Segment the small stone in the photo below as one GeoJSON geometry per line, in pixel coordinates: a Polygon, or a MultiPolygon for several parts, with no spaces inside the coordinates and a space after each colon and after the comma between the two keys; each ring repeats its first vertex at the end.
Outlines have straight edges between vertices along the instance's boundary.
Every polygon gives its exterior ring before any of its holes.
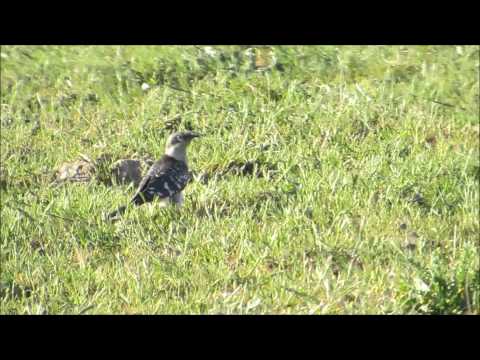
{"type": "Polygon", "coordinates": [[[121,159],[114,163],[112,167],[112,177],[114,181],[119,184],[126,185],[132,183],[136,186],[138,186],[142,178],[142,163],[140,160],[128,159],[121,159]]]}
{"type": "Polygon", "coordinates": [[[80,160],[75,162],[69,163],[65,163],[57,170],[56,175],[56,180],[59,182],[69,181],[78,182],[88,182],[92,177],[94,171],[94,167],[91,163],[84,160],[80,160]]]}

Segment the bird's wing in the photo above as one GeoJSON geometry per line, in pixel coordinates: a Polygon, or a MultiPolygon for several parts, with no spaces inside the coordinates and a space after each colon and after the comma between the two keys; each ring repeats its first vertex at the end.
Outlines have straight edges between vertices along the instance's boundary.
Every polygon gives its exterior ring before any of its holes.
{"type": "Polygon", "coordinates": [[[191,176],[185,163],[168,157],[164,157],[153,165],[142,180],[137,191],[132,200],[136,204],[152,201],[154,197],[166,198],[174,195],[183,190],[190,180],[191,176]]]}

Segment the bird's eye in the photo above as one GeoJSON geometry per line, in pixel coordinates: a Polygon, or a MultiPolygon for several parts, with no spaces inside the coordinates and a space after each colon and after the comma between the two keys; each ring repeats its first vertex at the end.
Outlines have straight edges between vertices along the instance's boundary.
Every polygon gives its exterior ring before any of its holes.
{"type": "Polygon", "coordinates": [[[176,140],[178,142],[182,142],[183,140],[182,136],[181,135],[177,135],[176,140]]]}

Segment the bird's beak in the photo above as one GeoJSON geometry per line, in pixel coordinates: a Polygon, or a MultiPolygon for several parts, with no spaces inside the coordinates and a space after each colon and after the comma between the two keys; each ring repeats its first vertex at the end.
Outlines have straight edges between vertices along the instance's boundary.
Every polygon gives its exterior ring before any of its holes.
{"type": "Polygon", "coordinates": [[[191,139],[203,136],[204,135],[195,132],[191,132],[189,135],[189,136],[191,139]]]}

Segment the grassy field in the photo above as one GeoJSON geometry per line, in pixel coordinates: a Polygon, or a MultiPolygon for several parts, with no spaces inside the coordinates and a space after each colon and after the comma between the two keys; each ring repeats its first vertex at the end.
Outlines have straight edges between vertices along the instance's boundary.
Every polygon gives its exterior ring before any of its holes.
{"type": "Polygon", "coordinates": [[[479,235],[479,46],[274,46],[275,64],[270,48],[170,46],[72,46],[1,46],[1,255],[0,301],[2,314],[148,314],[152,313],[201,314],[480,314],[479,235]],[[119,159],[156,159],[163,153],[165,138],[176,129],[193,129],[206,135],[191,145],[189,162],[197,177],[187,188],[185,206],[180,209],[151,205],[129,210],[119,222],[105,222],[104,215],[130,199],[135,187],[110,182],[110,166],[119,159]],[[55,174],[62,164],[79,160],[83,155],[97,164],[89,182],[55,181],[55,174]]]}

